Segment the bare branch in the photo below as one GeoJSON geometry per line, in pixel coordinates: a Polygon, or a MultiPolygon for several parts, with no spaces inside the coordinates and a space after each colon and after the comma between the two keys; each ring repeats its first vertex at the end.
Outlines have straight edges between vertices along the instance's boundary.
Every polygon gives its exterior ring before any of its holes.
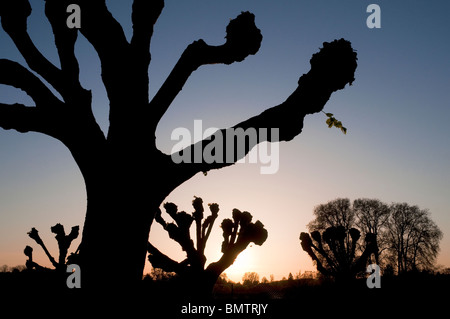
{"type": "Polygon", "coordinates": [[[238,255],[247,248],[248,245],[252,242],[260,246],[265,242],[268,236],[268,233],[263,224],[259,220],[252,224],[252,215],[248,212],[241,212],[235,208],[233,211],[233,221],[226,219],[222,222],[222,227],[224,240],[222,244],[222,257],[216,262],[210,264],[206,269],[208,272],[212,272],[219,275],[226,269],[233,264],[238,255]]]}
{"type": "Polygon", "coordinates": [[[75,94],[78,92],[73,92],[72,87],[77,89],[81,88],[79,81],[79,67],[78,62],[75,56],[75,44],[78,32],[77,29],[71,29],[67,27],[66,17],[67,15],[66,11],[68,6],[74,2],[71,0],[46,0],[45,12],[53,30],[55,40],[55,44],[57,48],[60,60],[62,73],[64,76],[65,81],[68,85],[63,92],[59,92],[64,96],[68,95],[68,99],[70,99],[70,93],[75,94]]]}
{"type": "Polygon", "coordinates": [[[35,107],[31,107],[20,104],[16,104],[12,105],[0,103],[0,127],[6,130],[13,129],[19,132],[23,133],[32,131],[35,132],[45,133],[46,130],[42,124],[42,120],[41,111],[35,107]]]}
{"type": "Polygon", "coordinates": [[[162,216],[162,213],[160,209],[158,208],[156,212],[154,217],[155,221],[159,223],[165,230],[167,226],[167,223],[162,216]]]}
{"type": "Polygon", "coordinates": [[[130,44],[132,58],[129,60],[132,64],[129,69],[133,69],[134,87],[142,97],[142,101],[147,108],[148,104],[148,100],[149,80],[148,69],[151,60],[150,47],[151,40],[155,24],[164,7],[164,0],[134,0],[132,10],[133,35],[130,44]]]}
{"type": "Polygon", "coordinates": [[[175,261],[161,252],[154,246],[149,242],[148,242],[147,246],[147,250],[149,254],[148,258],[153,267],[154,268],[158,268],[162,269],[167,272],[172,272],[179,273],[183,272],[184,268],[183,265],[175,261]]]}
{"type": "Polygon", "coordinates": [[[254,54],[259,50],[262,39],[260,31],[254,24],[254,15],[248,12],[243,12],[235,19],[231,21],[227,27],[226,43],[220,46],[211,46],[207,44],[202,40],[195,41],[186,48],[179,60],[165,82],[150,103],[150,107],[154,115],[154,125],[155,127],[179,92],[181,91],[184,85],[191,74],[202,65],[213,64],[229,64],[242,61],[249,55],[254,54]]]}
{"type": "Polygon", "coordinates": [[[108,98],[110,103],[108,141],[117,145],[117,143],[125,147],[129,147],[130,142],[144,139],[155,132],[148,133],[146,122],[148,110],[148,68],[142,68],[142,64],[137,62],[121,26],[108,10],[104,0],[76,0],[82,9],[82,26],[80,31],[93,46],[97,52],[101,62],[102,80],[107,92],[108,98]],[[133,103],[130,103],[130,96],[133,96],[133,103]]]}
{"type": "Polygon", "coordinates": [[[207,205],[209,206],[211,213],[211,215],[207,217],[203,223],[202,228],[202,235],[203,241],[204,243],[202,249],[203,247],[202,253],[204,253],[204,250],[207,242],[212,230],[212,228],[218,216],[219,206],[218,204],[214,203],[210,204],[207,205]]]}
{"type": "Polygon", "coordinates": [[[27,269],[32,270],[34,269],[40,271],[50,271],[50,269],[43,267],[37,263],[33,261],[33,248],[29,246],[26,246],[25,250],[24,248],[24,253],[28,258],[27,262],[26,260],[26,265],[27,269]]]}
{"type": "Polygon", "coordinates": [[[26,68],[15,62],[5,59],[0,59],[0,84],[9,85],[20,89],[26,92],[34,101],[37,107],[44,107],[52,105],[60,105],[62,104],[40,80],[26,68]]]}
{"type": "Polygon", "coordinates": [[[114,54],[121,53],[127,47],[128,43],[122,28],[109,11],[104,0],[80,0],[72,2],[77,3],[83,8],[83,25],[80,30],[94,47],[98,53],[102,62],[105,63],[115,61],[120,58],[114,54]]]}
{"type": "MultiPolygon", "coordinates": [[[[306,233],[302,232],[300,236],[301,244],[303,250],[307,252],[312,259],[316,262],[316,264],[317,270],[326,275],[329,275],[330,273],[322,264],[320,260],[316,255],[312,249],[313,247],[316,251],[320,250],[313,244],[311,239],[308,233],[306,233]]],[[[329,257],[325,254],[324,255],[325,257],[329,257]]],[[[330,268],[331,266],[333,264],[330,264],[330,268]]]]}
{"type": "Polygon", "coordinates": [[[36,72],[54,87],[60,93],[64,91],[63,86],[64,83],[61,79],[61,74],[60,70],[44,57],[41,53],[35,46],[27,32],[27,19],[31,12],[31,7],[28,0],[2,0],[0,7],[0,13],[3,28],[11,38],[31,69],[36,72]]]}
{"type": "Polygon", "coordinates": [[[196,226],[196,231],[197,251],[199,252],[203,252],[204,250],[204,244],[202,234],[202,220],[204,216],[203,213],[204,212],[203,203],[202,199],[199,197],[195,197],[195,198],[192,203],[195,210],[192,215],[194,219],[196,226]]]}
{"type": "Polygon", "coordinates": [[[58,243],[59,251],[59,260],[58,262],[60,266],[65,265],[66,263],[66,259],[68,252],[68,250],[73,240],[77,238],[79,234],[79,226],[73,226],[69,235],[65,234],[64,226],[59,223],[52,227],[51,226],[51,231],[56,235],[55,237],[58,243]]]}
{"type": "Polygon", "coordinates": [[[40,237],[37,230],[33,227],[31,231],[29,232],[28,233],[29,237],[33,239],[37,244],[41,246],[47,256],[54,267],[56,268],[58,267],[58,263],[56,261],[50,253],[46,247],[44,243],[40,237]]]}
{"type": "Polygon", "coordinates": [[[120,100],[123,89],[127,82],[133,82],[127,77],[123,76],[131,71],[127,69],[131,58],[129,55],[129,46],[122,28],[109,11],[104,0],[79,0],[74,2],[79,4],[82,9],[82,27],[80,31],[93,46],[100,58],[102,70],[102,78],[108,94],[110,101],[120,100]]]}
{"type": "MultiPolygon", "coordinates": [[[[131,41],[131,46],[137,56],[143,59],[144,64],[148,65],[150,61],[150,53],[149,51],[151,38],[153,34],[154,26],[164,7],[164,0],[134,0],[132,10],[133,35],[131,41]]],[[[146,67],[144,71],[147,71],[146,67]]]]}

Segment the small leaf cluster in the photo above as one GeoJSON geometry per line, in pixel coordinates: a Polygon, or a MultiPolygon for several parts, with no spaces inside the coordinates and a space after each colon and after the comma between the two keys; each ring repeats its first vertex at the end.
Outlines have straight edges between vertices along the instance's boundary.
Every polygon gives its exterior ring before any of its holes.
{"type": "Polygon", "coordinates": [[[330,128],[334,126],[337,128],[341,129],[342,133],[346,134],[347,132],[347,128],[343,126],[342,122],[336,119],[332,113],[326,113],[324,112],[328,118],[326,121],[326,123],[328,126],[330,128]]]}

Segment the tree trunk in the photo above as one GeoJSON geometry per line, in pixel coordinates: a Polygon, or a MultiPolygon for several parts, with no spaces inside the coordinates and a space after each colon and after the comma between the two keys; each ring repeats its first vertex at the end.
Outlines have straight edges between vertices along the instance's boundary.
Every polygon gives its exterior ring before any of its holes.
{"type": "Polygon", "coordinates": [[[88,287],[119,287],[137,284],[142,278],[147,248],[148,237],[155,212],[161,203],[174,187],[161,179],[161,172],[166,170],[165,165],[156,162],[157,156],[139,155],[123,152],[124,155],[104,156],[105,160],[98,161],[97,167],[88,167],[80,166],[85,179],[87,195],[87,209],[80,252],[81,262],[82,284],[88,287]]]}
{"type": "Polygon", "coordinates": [[[151,223],[150,213],[151,209],[148,200],[141,194],[131,192],[134,187],[128,188],[124,185],[114,184],[105,187],[105,189],[100,189],[90,192],[89,197],[81,247],[83,283],[94,286],[101,285],[112,286],[135,282],[141,278],[145,261],[146,245],[151,223]]]}

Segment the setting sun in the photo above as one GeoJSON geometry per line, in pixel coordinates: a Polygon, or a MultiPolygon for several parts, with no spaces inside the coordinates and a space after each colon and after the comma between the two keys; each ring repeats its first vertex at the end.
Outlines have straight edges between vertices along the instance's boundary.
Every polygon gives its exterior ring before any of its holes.
{"type": "Polygon", "coordinates": [[[229,267],[226,271],[227,277],[234,282],[238,282],[242,281],[242,278],[245,273],[254,271],[253,245],[249,245],[247,249],[242,252],[236,259],[232,266],[229,267]]]}

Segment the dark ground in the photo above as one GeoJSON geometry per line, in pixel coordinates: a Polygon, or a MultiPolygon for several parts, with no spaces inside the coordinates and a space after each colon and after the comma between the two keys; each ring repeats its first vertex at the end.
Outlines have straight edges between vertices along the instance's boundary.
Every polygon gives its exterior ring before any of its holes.
{"type": "Polygon", "coordinates": [[[31,314],[55,312],[58,308],[62,314],[85,315],[87,310],[104,315],[108,313],[115,314],[119,310],[129,318],[143,317],[142,310],[146,313],[145,318],[163,318],[299,318],[313,316],[319,318],[342,315],[353,318],[378,316],[392,318],[397,313],[403,318],[412,315],[416,318],[420,312],[428,318],[433,314],[443,310],[447,317],[450,300],[450,275],[422,273],[381,278],[381,288],[367,289],[365,278],[346,285],[338,285],[330,281],[310,279],[290,280],[247,286],[229,283],[217,284],[214,290],[213,297],[208,299],[199,299],[191,297],[189,292],[183,291],[175,280],[160,281],[144,280],[141,287],[128,291],[96,291],[87,293],[84,289],[69,289],[65,287],[65,278],[57,277],[53,274],[40,274],[24,272],[0,273],[0,307],[4,309],[11,307],[22,313],[30,311],[31,314]],[[260,304],[267,305],[266,313],[226,313],[227,304],[236,305],[238,309],[244,309],[246,304],[256,305],[260,304]],[[207,314],[182,314],[182,308],[191,306],[191,311],[194,306],[215,306],[216,312],[211,316],[207,314]],[[155,311],[158,316],[151,316],[155,311]]]}

